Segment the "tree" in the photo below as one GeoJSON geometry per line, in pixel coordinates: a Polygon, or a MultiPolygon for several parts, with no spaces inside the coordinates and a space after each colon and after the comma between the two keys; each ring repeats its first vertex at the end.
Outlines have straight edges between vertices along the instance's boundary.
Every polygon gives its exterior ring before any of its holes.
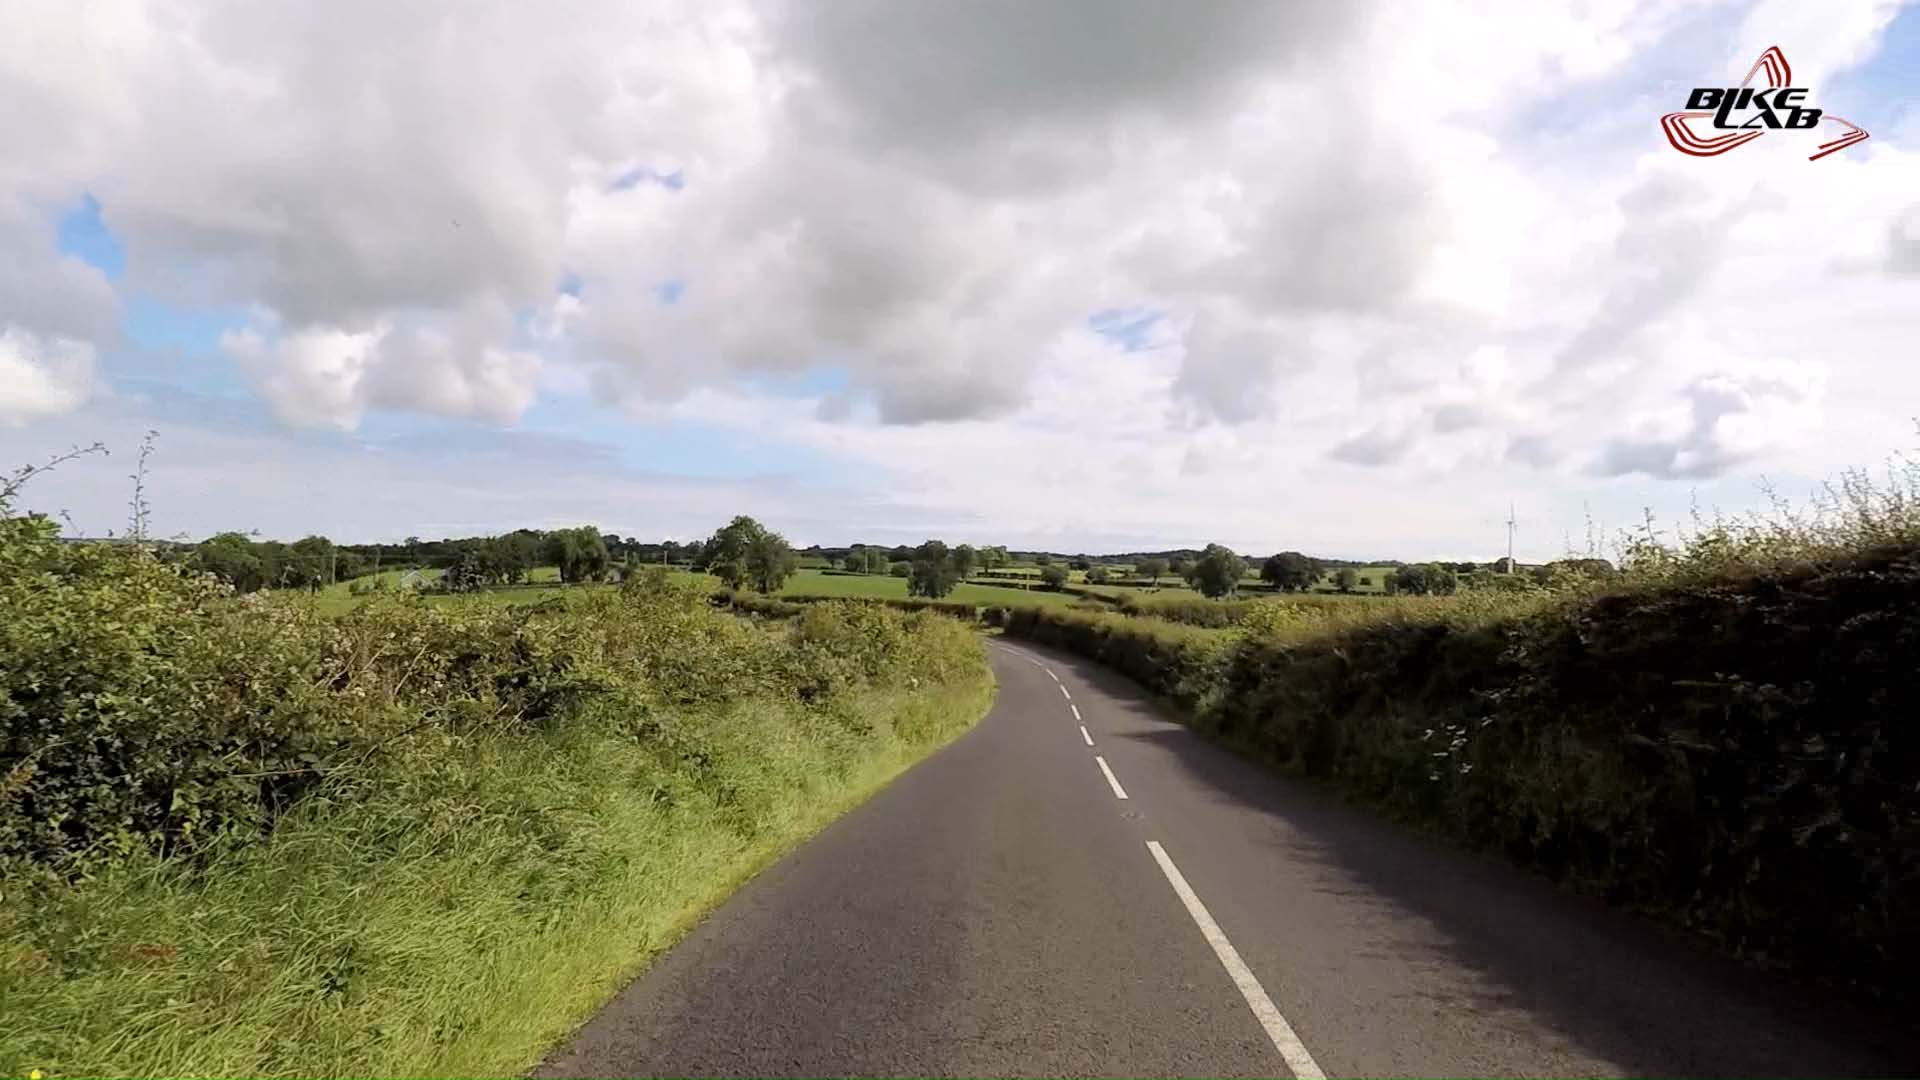
{"type": "Polygon", "coordinates": [[[335,571],[337,580],[348,580],[362,575],[367,572],[368,566],[367,560],[357,552],[340,548],[336,554],[335,571]]]}
{"type": "Polygon", "coordinates": [[[911,562],[903,560],[891,563],[889,571],[890,576],[898,578],[909,579],[912,573],[912,566],[911,562]]]}
{"type": "Polygon", "coordinates": [[[1320,576],[1321,568],[1317,562],[1297,552],[1284,552],[1268,558],[1262,565],[1260,577],[1278,590],[1291,592],[1309,589],[1320,576]]]}
{"type": "Polygon", "coordinates": [[[1458,577],[1450,566],[1439,564],[1415,565],[1399,567],[1389,580],[1389,592],[1423,595],[1449,595],[1456,591],[1458,586],[1458,577]]]}
{"type": "Polygon", "coordinates": [[[959,580],[953,555],[942,541],[928,540],[916,548],[911,565],[908,586],[909,595],[937,599],[948,595],[959,580]]]}
{"type": "Polygon", "coordinates": [[[235,531],[213,536],[198,546],[190,562],[192,569],[215,576],[239,592],[252,592],[265,586],[267,579],[264,563],[248,537],[235,531]]]}
{"type": "Polygon", "coordinates": [[[1167,562],[1167,571],[1182,580],[1186,580],[1188,576],[1189,560],[1183,556],[1173,556],[1167,562]]]}
{"type": "Polygon", "coordinates": [[[1005,546],[983,546],[978,553],[978,561],[983,570],[991,571],[1006,566],[1011,559],[1005,546]]]}
{"type": "Polygon", "coordinates": [[[1371,587],[1373,584],[1373,578],[1370,576],[1358,576],[1358,583],[1360,587],[1371,587]]]}
{"type": "Polygon", "coordinates": [[[538,561],[540,546],[532,534],[523,530],[487,541],[482,554],[483,569],[491,579],[500,584],[513,584],[524,580],[538,561]]]}
{"type": "Polygon", "coordinates": [[[1053,559],[1051,555],[1046,553],[1040,553],[1035,556],[1035,562],[1037,566],[1044,568],[1053,564],[1053,559]]]}
{"type": "Polygon", "coordinates": [[[1139,561],[1136,565],[1136,574],[1149,578],[1156,586],[1160,577],[1169,571],[1168,560],[1156,557],[1150,557],[1139,561]]]}
{"type": "Polygon", "coordinates": [[[865,548],[853,553],[851,557],[857,564],[857,569],[864,574],[886,574],[890,572],[892,562],[886,550],[878,548],[865,548]]]}
{"type": "Polygon", "coordinates": [[[719,578],[730,588],[737,589],[747,583],[763,593],[776,592],[797,566],[797,558],[785,538],[768,530],[753,518],[742,514],[714,533],[702,548],[701,568],[719,578]]]}
{"type": "Polygon", "coordinates": [[[754,539],[765,532],[765,528],[749,516],[737,516],[727,525],[717,530],[704,545],[702,558],[698,568],[718,578],[730,589],[739,589],[749,579],[748,552],[754,539]]]}
{"type": "Polygon", "coordinates": [[[1106,566],[1094,566],[1086,572],[1086,579],[1089,584],[1100,585],[1107,584],[1110,579],[1110,574],[1106,566]]]}
{"type": "Polygon", "coordinates": [[[669,572],[666,567],[656,563],[643,563],[623,575],[620,588],[622,595],[628,597],[665,592],[669,585],[669,572]]]}
{"type": "Polygon", "coordinates": [[[1070,574],[1066,568],[1052,563],[1049,561],[1041,566],[1039,575],[1043,588],[1052,591],[1058,591],[1064,587],[1068,581],[1070,574]]]}
{"type": "Polygon", "coordinates": [[[978,561],[979,554],[971,545],[961,544],[952,549],[952,557],[954,570],[958,578],[962,581],[971,575],[978,561]]]}
{"type": "Polygon", "coordinates": [[[288,570],[284,585],[317,589],[334,581],[335,545],[328,538],[316,535],[307,537],[294,543],[288,550],[288,570]]]}
{"type": "Polygon", "coordinates": [[[598,530],[589,525],[575,528],[558,530],[547,534],[544,549],[545,560],[557,566],[563,583],[574,584],[599,580],[606,575],[611,566],[611,557],[598,530]]]}
{"type": "Polygon", "coordinates": [[[798,558],[782,535],[763,529],[748,545],[747,566],[749,578],[760,593],[767,594],[776,593],[797,568],[798,558]]]}
{"type": "Polygon", "coordinates": [[[1362,580],[1354,569],[1350,567],[1342,567],[1335,574],[1335,583],[1339,593],[1353,593],[1356,587],[1362,580]]]}
{"type": "Polygon", "coordinates": [[[1189,578],[1194,588],[1209,598],[1225,597],[1233,592],[1246,571],[1246,562],[1224,545],[1210,544],[1189,569],[1189,578]]]}
{"type": "Polygon", "coordinates": [[[1574,557],[1554,561],[1541,566],[1531,568],[1525,572],[1539,585],[1554,588],[1574,586],[1589,582],[1606,580],[1616,576],[1618,572],[1611,562],[1603,558],[1586,558],[1574,557]]]}
{"type": "Polygon", "coordinates": [[[1069,559],[1069,565],[1070,569],[1084,572],[1090,569],[1092,565],[1090,560],[1084,556],[1069,559]]]}
{"type": "Polygon", "coordinates": [[[439,586],[449,592],[471,592],[482,588],[487,581],[483,571],[481,553],[471,547],[463,552],[454,564],[448,568],[439,581],[439,586]]]}

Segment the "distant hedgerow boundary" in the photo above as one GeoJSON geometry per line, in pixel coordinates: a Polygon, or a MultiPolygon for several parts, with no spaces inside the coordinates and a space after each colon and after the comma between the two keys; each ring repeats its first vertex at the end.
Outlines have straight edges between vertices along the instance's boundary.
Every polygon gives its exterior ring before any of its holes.
{"type": "Polygon", "coordinates": [[[379,598],[335,619],[299,597],[236,596],[209,578],[166,563],[141,545],[62,544],[46,520],[9,515],[0,496],[0,971],[0,1075],[517,1075],[737,884],[984,715],[993,688],[979,637],[957,621],[848,603],[814,605],[778,628],[717,612],[699,592],[642,584],[529,607],[431,605],[418,598],[379,598]]]}
{"type": "Polygon", "coordinates": [[[1003,616],[1008,634],[1067,649],[1110,665],[1181,707],[1195,726],[1244,751],[1474,848],[1490,850],[1617,904],[1659,915],[1755,963],[1848,982],[1880,995],[1910,996],[1920,961],[1920,543],[1889,529],[1880,545],[1787,547],[1776,557],[1670,561],[1635,579],[1562,597],[1464,598],[1372,606],[1366,618],[1313,628],[1214,632],[1147,618],[1020,608],[1003,616]]]}

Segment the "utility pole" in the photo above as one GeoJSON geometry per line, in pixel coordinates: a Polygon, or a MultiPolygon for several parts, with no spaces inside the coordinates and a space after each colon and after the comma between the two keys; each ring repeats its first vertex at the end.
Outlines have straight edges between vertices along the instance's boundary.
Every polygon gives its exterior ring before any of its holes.
{"type": "Polygon", "coordinates": [[[1514,561],[1514,538],[1517,521],[1515,517],[1514,504],[1510,502],[1510,511],[1507,523],[1508,539],[1506,572],[1512,575],[1516,570],[1516,565],[1514,561]]]}

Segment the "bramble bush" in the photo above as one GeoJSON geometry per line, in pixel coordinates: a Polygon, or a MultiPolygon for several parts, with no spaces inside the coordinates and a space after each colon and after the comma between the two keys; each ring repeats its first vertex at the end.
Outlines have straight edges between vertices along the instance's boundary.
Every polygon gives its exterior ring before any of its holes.
{"type": "Polygon", "coordinates": [[[757,698],[819,702],[851,688],[914,679],[937,682],[983,662],[977,641],[949,620],[852,604],[815,604],[791,627],[776,633],[712,609],[700,594],[659,584],[528,606],[431,605],[411,597],[379,598],[335,618],[296,598],[235,594],[212,578],[161,560],[141,544],[63,543],[47,519],[6,514],[0,507],[0,760],[0,870],[24,864],[61,867],[70,874],[135,852],[189,852],[217,839],[260,837],[294,801],[322,787],[333,797],[364,798],[385,765],[408,754],[491,735],[538,733],[577,716],[589,701],[610,701],[641,730],[652,713],[757,698]]]}
{"type": "Polygon", "coordinates": [[[50,522],[5,513],[10,486],[0,486],[0,986],[0,1075],[518,1075],[744,880],[979,718],[992,696],[980,637],[958,619],[855,603],[817,603],[785,621],[737,617],[658,574],[521,607],[395,594],[334,617],[307,595],[241,595],[138,544],[60,543],[50,522]]]}
{"type": "Polygon", "coordinates": [[[1793,548],[1796,556],[1667,571],[1547,598],[1494,593],[1400,600],[1380,606],[1284,610],[1284,602],[1259,602],[1233,632],[1208,631],[1158,620],[1040,610],[1010,612],[1007,632],[1106,662],[1185,709],[1195,726],[1282,768],[1326,781],[1346,795],[1632,908],[1659,914],[1752,961],[1853,982],[1874,993],[1903,994],[1920,952],[1920,690],[1920,546],[1909,541],[1867,550],[1793,548]]]}
{"type": "Polygon", "coordinates": [[[995,616],[1010,634],[1060,646],[1109,664],[1182,707],[1195,726],[1255,755],[1471,847],[1496,851],[1554,878],[1681,925],[1736,955],[1896,998],[1912,996],[1910,973],[1920,960],[1920,698],[1920,464],[1898,459],[1883,483],[1850,472],[1804,510],[1778,504],[1772,515],[1703,521],[1671,540],[1649,525],[1622,544],[1618,572],[1552,574],[1538,589],[1468,590],[1449,597],[1122,600],[1125,616],[1024,609],[995,616]]]}

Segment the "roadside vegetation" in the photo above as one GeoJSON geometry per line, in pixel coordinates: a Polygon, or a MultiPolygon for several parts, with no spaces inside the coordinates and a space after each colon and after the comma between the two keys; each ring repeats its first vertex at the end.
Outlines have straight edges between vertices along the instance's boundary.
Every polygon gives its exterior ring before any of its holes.
{"type": "Polygon", "coordinates": [[[1464,588],[1447,595],[1376,598],[1301,596],[1260,601],[1144,600],[1111,612],[1011,609],[996,616],[1010,634],[1075,651],[1115,667],[1180,708],[1195,726],[1248,753],[1468,846],[1500,853],[1561,882],[1674,923],[1753,963],[1850,984],[1870,994],[1910,998],[1920,943],[1920,664],[1920,468],[1899,463],[1884,483],[1851,473],[1814,506],[1741,521],[1703,520],[1673,538],[1649,528],[1625,539],[1616,562],[1574,559],[1506,588],[1464,588]]]}
{"type": "MultiPolygon", "coordinates": [[[[229,583],[151,544],[61,543],[51,521],[10,512],[15,481],[0,494],[0,989],[0,1075],[463,1075],[519,1073],[744,879],[979,718],[992,692],[979,638],[956,620],[853,603],[821,603],[782,623],[732,616],[662,572],[536,604],[434,603],[414,593],[370,594],[337,615],[297,593],[236,593],[229,583]]],[[[596,555],[578,534],[572,576],[590,576],[596,555]]]]}

